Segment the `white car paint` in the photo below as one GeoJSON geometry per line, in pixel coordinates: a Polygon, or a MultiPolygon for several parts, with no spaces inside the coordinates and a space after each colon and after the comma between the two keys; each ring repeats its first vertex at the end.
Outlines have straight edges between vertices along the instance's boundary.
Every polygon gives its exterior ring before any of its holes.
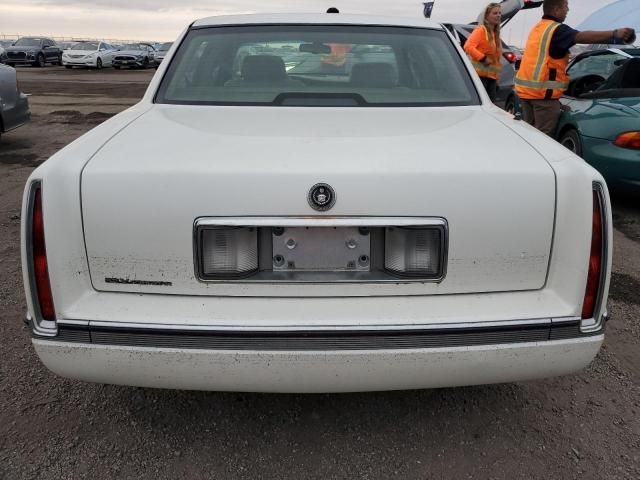
{"type": "Polygon", "coordinates": [[[328,355],[324,352],[238,352],[232,355],[223,353],[194,350],[160,349],[76,345],[37,340],[33,343],[39,356],[46,359],[47,365],[54,373],[91,382],[161,388],[210,390],[213,384],[218,391],[247,391],[297,393],[347,392],[447,387],[453,385],[476,385],[503,382],[522,381],[572,373],[582,368],[598,353],[604,336],[569,341],[475,347],[465,347],[413,351],[397,350],[358,352],[338,352],[328,355]]]}
{"type": "Polygon", "coordinates": [[[65,66],[77,66],[97,68],[98,66],[98,60],[100,60],[102,67],[108,67],[112,66],[112,61],[113,55],[116,50],[110,45],[103,42],[86,42],[89,43],[97,43],[99,47],[94,50],[81,50],[67,49],[62,52],[62,64],[65,66]]]}
{"type": "MultiPolygon", "coordinates": [[[[483,101],[480,106],[404,108],[346,108],[191,106],[154,104],[153,97],[187,29],[168,53],[140,103],[109,120],[61,150],[32,173],[25,191],[22,230],[26,239],[30,185],[41,180],[49,273],[56,312],[56,322],[40,321],[31,286],[28,243],[23,242],[22,252],[29,317],[36,333],[33,343],[42,361],[57,374],[89,381],[171,388],[261,391],[352,391],[436,387],[512,381],[571,373],[590,363],[604,339],[600,325],[605,313],[612,252],[607,249],[601,306],[592,319],[580,320],[591,244],[593,182],[600,183],[608,206],[607,188],[600,174],[551,139],[492,106],[462,49],[455,45],[483,101]],[[297,217],[317,219],[404,216],[438,216],[448,220],[450,235],[447,275],[441,283],[418,282],[322,284],[217,282],[206,283],[196,280],[193,263],[193,222],[200,217],[297,217]],[[65,328],[147,332],[300,334],[328,333],[460,332],[469,329],[540,325],[558,327],[578,323],[579,337],[530,342],[401,349],[287,351],[108,345],[59,340],[55,335],[65,328]],[[305,201],[310,185],[325,180],[337,189],[339,201],[331,212],[315,213],[305,201]],[[110,276],[144,280],[169,279],[171,286],[104,282],[110,276]],[[153,135],[155,142],[139,142],[153,135]]],[[[194,26],[276,23],[394,25],[441,29],[429,20],[340,15],[263,15],[213,18],[196,21],[194,26]]],[[[611,213],[605,209],[605,241],[612,245],[611,213]]]]}

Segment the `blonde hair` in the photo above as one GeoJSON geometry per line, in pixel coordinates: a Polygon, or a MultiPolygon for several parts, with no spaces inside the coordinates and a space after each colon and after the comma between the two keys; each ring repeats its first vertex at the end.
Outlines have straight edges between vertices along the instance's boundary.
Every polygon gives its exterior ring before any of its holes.
{"type": "Polygon", "coordinates": [[[494,35],[495,33],[496,40],[495,42],[497,47],[500,48],[501,44],[500,33],[501,29],[500,25],[496,25],[495,30],[487,21],[487,17],[490,12],[495,8],[502,8],[502,4],[493,2],[486,6],[483,18],[483,24],[486,28],[490,35],[494,35]]]}

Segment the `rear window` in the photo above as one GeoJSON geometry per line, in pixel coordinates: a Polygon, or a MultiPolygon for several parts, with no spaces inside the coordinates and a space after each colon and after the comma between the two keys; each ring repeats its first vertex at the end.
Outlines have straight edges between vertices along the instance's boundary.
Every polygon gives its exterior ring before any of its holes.
{"type": "Polygon", "coordinates": [[[280,25],[274,26],[210,27],[191,30],[181,44],[162,81],[156,97],[156,103],[199,105],[358,106],[419,106],[476,105],[480,102],[470,77],[458,53],[444,31],[415,28],[358,26],[280,25]]]}

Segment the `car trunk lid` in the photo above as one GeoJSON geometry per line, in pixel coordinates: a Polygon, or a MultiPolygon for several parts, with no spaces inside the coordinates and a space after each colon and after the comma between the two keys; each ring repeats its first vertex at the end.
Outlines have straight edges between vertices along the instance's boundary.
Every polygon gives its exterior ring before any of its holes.
{"type": "Polygon", "coordinates": [[[82,203],[86,245],[93,285],[97,290],[201,295],[397,295],[487,292],[540,289],[545,285],[553,232],[555,197],[554,171],[541,156],[507,127],[496,121],[482,107],[428,108],[300,108],[172,106],[158,105],[108,142],[89,163],[82,174],[82,203]],[[225,217],[302,217],[429,217],[446,219],[449,229],[447,276],[439,283],[412,283],[327,285],[264,284],[254,285],[243,282],[199,282],[194,267],[194,223],[197,219],[225,217]],[[338,199],[330,212],[312,211],[307,199],[310,187],[323,181],[334,188],[338,199]]]}

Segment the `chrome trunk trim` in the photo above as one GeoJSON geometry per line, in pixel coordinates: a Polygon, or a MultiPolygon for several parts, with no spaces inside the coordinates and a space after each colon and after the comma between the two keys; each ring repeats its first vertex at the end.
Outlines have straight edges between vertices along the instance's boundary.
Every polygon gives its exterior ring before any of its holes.
{"type": "Polygon", "coordinates": [[[337,284],[356,283],[360,284],[399,283],[441,283],[446,276],[447,269],[449,233],[448,222],[442,217],[354,217],[332,216],[311,216],[309,217],[201,217],[194,220],[193,233],[193,256],[195,277],[201,282],[208,283],[299,284],[337,284]],[[200,231],[209,228],[232,227],[254,227],[259,228],[282,227],[359,227],[380,228],[389,226],[398,227],[421,227],[441,229],[440,273],[431,277],[412,277],[395,275],[385,271],[357,272],[349,272],[349,277],[341,272],[334,273],[326,272],[281,272],[261,269],[252,275],[241,278],[208,278],[202,274],[201,261],[200,231]]]}

